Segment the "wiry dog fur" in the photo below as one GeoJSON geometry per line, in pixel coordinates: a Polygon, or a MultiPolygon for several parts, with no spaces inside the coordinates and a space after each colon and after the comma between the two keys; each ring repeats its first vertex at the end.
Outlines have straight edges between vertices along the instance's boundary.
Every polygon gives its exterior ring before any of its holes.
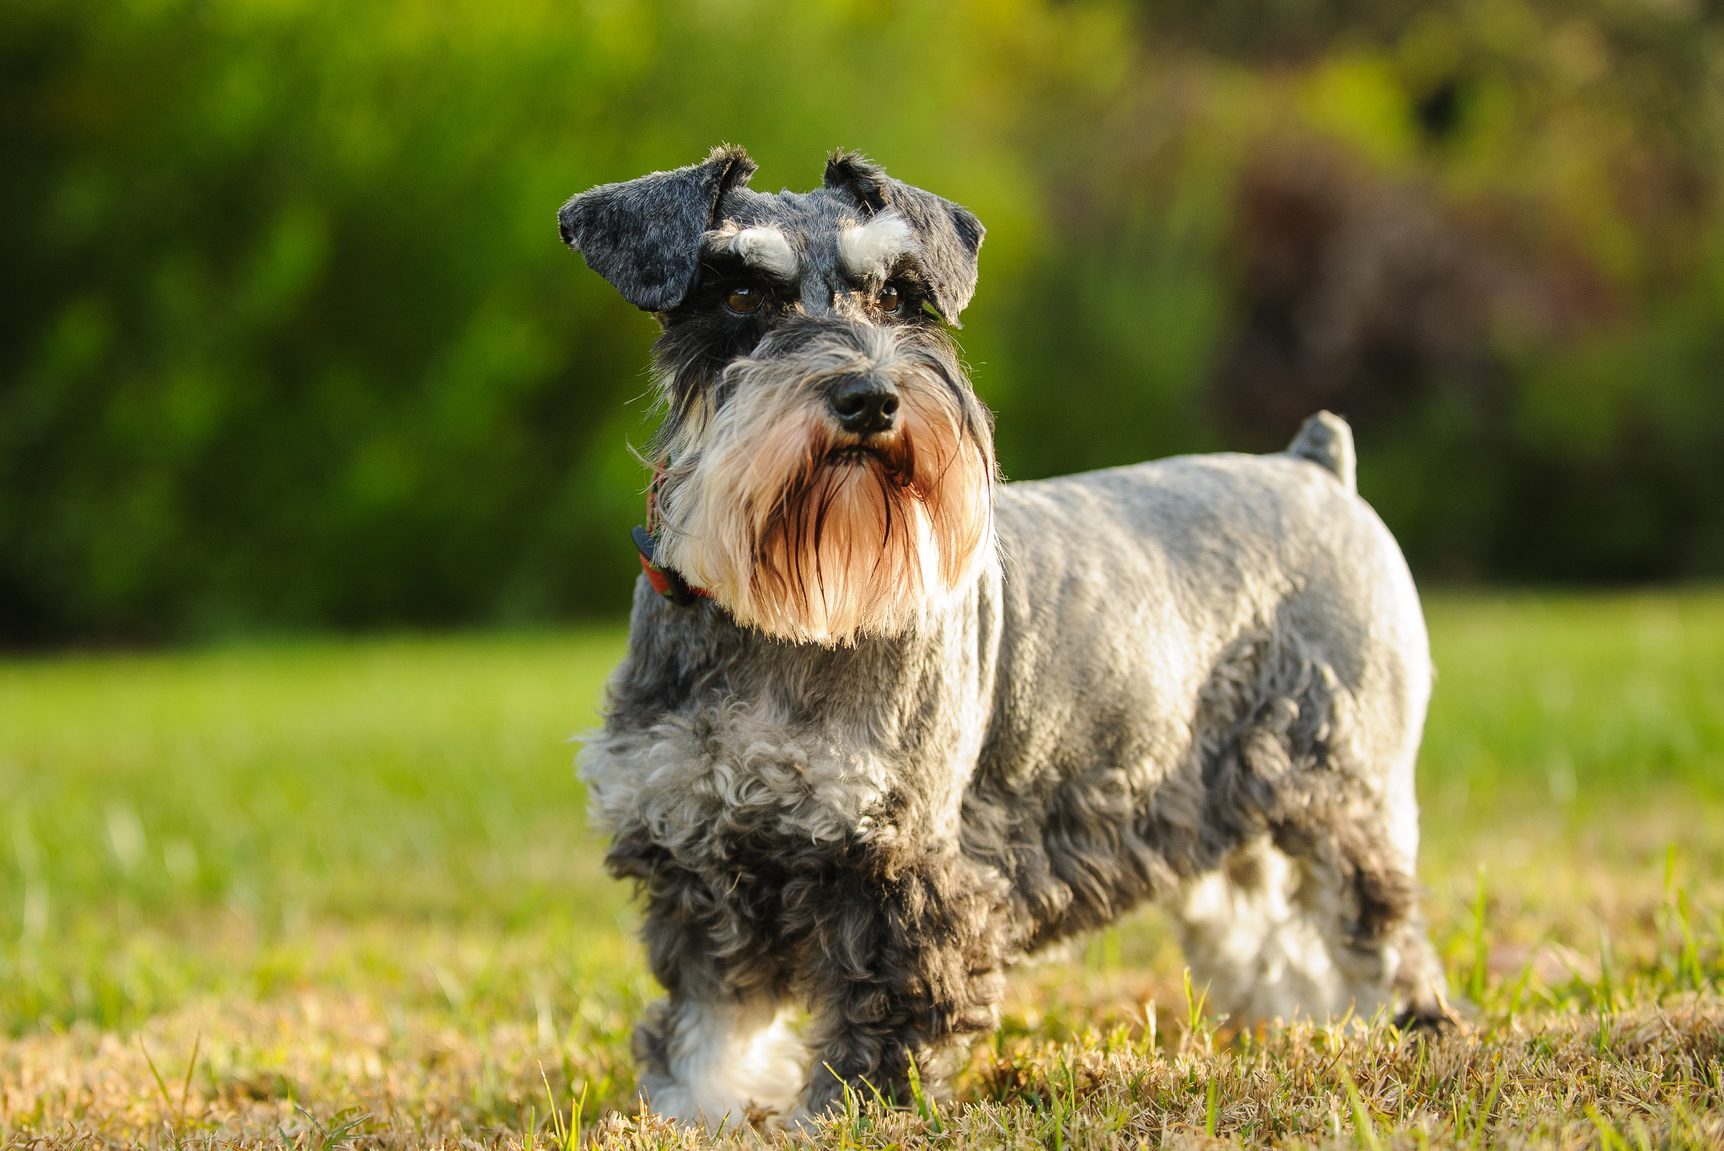
{"type": "Polygon", "coordinates": [[[1386,1006],[1427,1022],[1445,1017],[1441,976],[1414,909],[1417,822],[1412,773],[1431,682],[1426,637],[1414,588],[1394,541],[1352,487],[1351,433],[1335,416],[1314,416],[1285,455],[1189,457],[1034,483],[996,484],[989,423],[944,332],[972,296],[983,227],[965,210],[841,153],[812,193],[764,195],[745,188],[754,166],[740,149],[720,148],[701,164],[579,194],[559,214],[562,236],[629,299],[663,321],[657,356],[668,414],[659,444],[657,560],[708,595],[676,603],[639,581],[627,658],[612,680],[606,725],[581,754],[594,817],[611,834],[610,870],[640,884],[651,968],[668,993],[636,1030],[642,1094],[653,1109],[692,1120],[820,1113],[852,1086],[904,1098],[912,1063],[936,1090],[969,1039],[994,1027],[1003,972],[1022,956],[1154,899],[1171,909],[1211,1003],[1244,1019],[1368,1015],[1386,1006]]]}

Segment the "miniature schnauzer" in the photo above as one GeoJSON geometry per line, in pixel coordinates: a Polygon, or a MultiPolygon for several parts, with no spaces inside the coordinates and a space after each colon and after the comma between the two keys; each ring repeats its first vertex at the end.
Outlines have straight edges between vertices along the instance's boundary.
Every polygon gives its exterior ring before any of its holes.
{"type": "Polygon", "coordinates": [[[594,819],[611,837],[607,866],[645,891],[644,935],[652,970],[667,992],[636,1028],[641,1091],[651,1109],[690,1121],[819,1115],[853,1089],[905,1100],[915,1074],[936,1091],[960,1064],[970,1039],[995,1028],[1004,972],[1022,957],[1154,899],[1170,910],[1208,1001],[1240,1020],[1366,1016],[1384,1007],[1418,1023],[1447,1019],[1441,973],[1415,909],[1416,804],[1412,777],[1432,676],[1416,589],[1392,536],[1355,492],[1351,431],[1327,412],[1310,419],[1284,454],[1191,456],[1038,482],[999,483],[986,410],[945,333],[972,298],[984,228],[965,208],[894,179],[857,154],[834,153],[817,190],[763,194],[745,186],[756,167],[741,148],[720,147],[702,163],[576,194],[558,214],[562,239],[664,330],[654,350],[666,417],[656,444],[627,657],[611,681],[605,725],[580,754],[594,819]]]}

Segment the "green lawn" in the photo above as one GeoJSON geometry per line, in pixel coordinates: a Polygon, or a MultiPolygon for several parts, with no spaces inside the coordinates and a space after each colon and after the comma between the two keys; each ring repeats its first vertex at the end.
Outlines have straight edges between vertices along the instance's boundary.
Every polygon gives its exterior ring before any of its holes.
{"type": "MultiPolygon", "coordinates": [[[[587,726],[622,636],[611,632],[274,644],[177,654],[16,660],[0,665],[0,1146],[74,1143],[541,1146],[597,1131],[607,1143],[700,1142],[633,1114],[628,1023],[654,991],[631,937],[628,891],[604,877],[571,769],[571,737],[587,726]]],[[[1191,1016],[1177,953],[1153,912],[1138,915],[1066,962],[1019,972],[1000,1039],[979,1049],[956,1104],[889,1115],[862,1107],[823,1136],[847,1145],[1226,1144],[1718,1144],[1724,1127],[1724,592],[1598,597],[1439,598],[1429,606],[1440,676],[1421,769],[1430,914],[1456,990],[1476,1007],[1470,1033],[1436,1042],[1334,1029],[1235,1037],[1191,1016]]]]}

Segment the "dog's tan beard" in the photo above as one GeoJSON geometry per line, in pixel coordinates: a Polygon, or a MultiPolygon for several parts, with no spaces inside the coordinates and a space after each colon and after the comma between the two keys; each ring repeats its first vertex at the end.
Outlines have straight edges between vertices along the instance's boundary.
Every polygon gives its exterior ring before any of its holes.
{"type": "Polygon", "coordinates": [[[691,583],[704,588],[740,622],[785,639],[831,645],[853,642],[862,636],[900,634],[969,585],[986,557],[992,536],[991,489],[993,465],[980,430],[967,425],[963,409],[941,380],[922,369],[893,374],[901,399],[896,429],[863,447],[830,425],[819,380],[764,386],[739,378],[735,398],[714,416],[685,427],[684,445],[698,449],[686,465],[674,453],[659,493],[663,525],[657,556],[691,583]]]}

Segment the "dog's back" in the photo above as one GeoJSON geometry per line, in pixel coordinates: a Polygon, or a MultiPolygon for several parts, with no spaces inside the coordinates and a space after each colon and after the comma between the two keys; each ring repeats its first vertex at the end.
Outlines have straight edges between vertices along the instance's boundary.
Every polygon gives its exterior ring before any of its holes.
{"type": "Polygon", "coordinates": [[[1050,659],[1062,660],[1059,683],[1080,685],[1074,695],[1141,676],[1146,705],[1162,702],[1154,684],[1168,682],[1168,699],[1187,699],[1240,637],[1285,635],[1313,646],[1355,693],[1394,687],[1404,706],[1401,728],[1418,726],[1429,681],[1425,632],[1413,583],[1395,541],[1373,511],[1352,489],[1352,440],[1343,422],[1327,413],[1308,422],[1287,452],[1272,455],[1214,454],[1185,456],[1047,480],[1005,484],[996,500],[1008,642],[1024,650],[1004,653],[1002,673],[1045,679],[1050,659]]]}

